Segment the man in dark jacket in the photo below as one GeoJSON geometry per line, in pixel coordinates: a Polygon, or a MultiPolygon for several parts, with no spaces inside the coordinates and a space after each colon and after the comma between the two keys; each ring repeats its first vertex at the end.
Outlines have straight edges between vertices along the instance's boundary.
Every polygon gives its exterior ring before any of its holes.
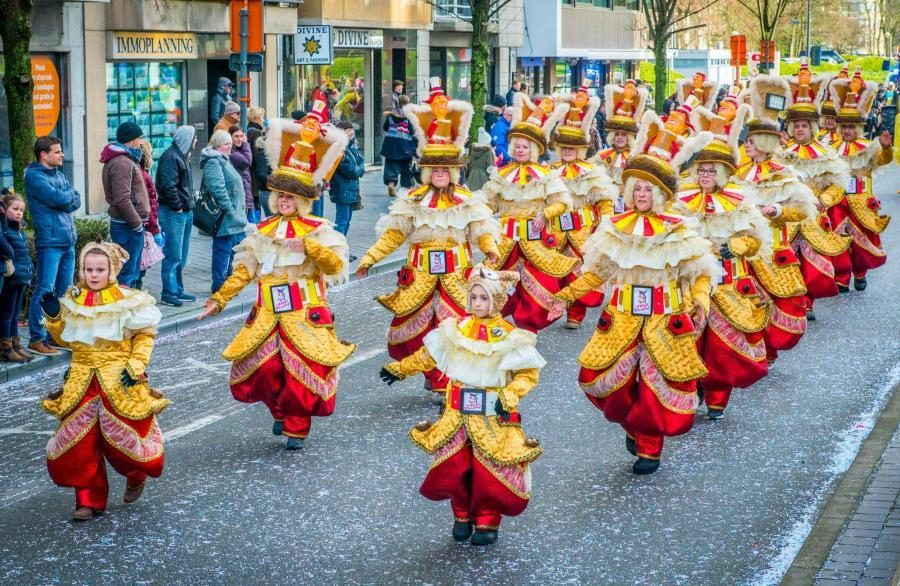
{"type": "Polygon", "coordinates": [[[110,234],[111,240],[125,249],[129,256],[128,260],[119,272],[118,283],[127,287],[132,287],[139,277],[141,257],[144,243],[144,221],[150,216],[150,206],[149,195],[139,165],[143,153],[140,147],[143,133],[140,127],[132,122],[124,122],[117,128],[117,141],[106,146],[101,154],[100,160],[103,164],[102,180],[110,221],[110,234]]]}
{"type": "Polygon", "coordinates": [[[162,287],[161,302],[169,305],[180,306],[184,300],[190,302],[196,301],[196,296],[184,290],[182,274],[188,258],[193,220],[194,199],[190,155],[196,144],[196,131],[194,126],[180,126],[174,132],[173,143],[163,154],[158,161],[155,182],[158,198],[160,228],[166,236],[161,271],[162,287]]]}
{"type": "MultiPolygon", "coordinates": [[[[345,131],[350,140],[343,157],[330,182],[330,198],[336,207],[335,220],[335,229],[346,236],[348,232],[354,204],[359,204],[361,197],[359,186],[359,179],[365,174],[365,165],[363,156],[358,147],[355,138],[354,126],[348,121],[338,121],[335,126],[345,131]]],[[[354,261],[356,257],[351,255],[350,260],[354,261]]]]}
{"type": "Polygon", "coordinates": [[[214,128],[224,115],[225,111],[225,107],[227,103],[232,101],[231,96],[233,89],[233,84],[229,78],[225,77],[220,77],[218,83],[217,90],[211,101],[210,108],[210,119],[211,123],[210,128],[214,128]]]}
{"type": "Polygon", "coordinates": [[[484,106],[484,128],[487,133],[490,134],[494,124],[501,118],[507,104],[503,96],[498,94],[493,97],[491,104],[484,106]]]}
{"type": "MultiPolygon", "coordinates": [[[[34,147],[35,163],[30,164],[25,173],[25,189],[35,234],[36,264],[36,277],[32,299],[39,300],[49,291],[61,298],[72,283],[74,277],[76,232],[72,213],[81,207],[81,195],[71,186],[61,170],[64,158],[60,139],[50,136],[37,138],[34,147]]],[[[59,353],[50,346],[48,335],[42,324],[43,315],[40,303],[31,303],[28,316],[30,335],[29,350],[46,355],[54,355],[59,353]]]]}
{"type": "Polygon", "coordinates": [[[511,85],[505,97],[506,105],[510,107],[514,106],[514,99],[515,93],[519,92],[521,88],[521,84],[518,80],[514,80],[511,85]]]}

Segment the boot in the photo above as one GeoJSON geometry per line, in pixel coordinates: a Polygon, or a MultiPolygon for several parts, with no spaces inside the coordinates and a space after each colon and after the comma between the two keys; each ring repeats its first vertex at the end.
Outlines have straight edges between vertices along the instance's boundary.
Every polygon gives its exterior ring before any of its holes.
{"type": "Polygon", "coordinates": [[[498,538],[498,530],[476,529],[471,538],[471,544],[475,546],[482,546],[494,544],[498,538]]]}
{"type": "Polygon", "coordinates": [[[286,450],[291,451],[302,449],[304,446],[304,439],[295,437],[288,437],[285,447],[286,450]]]}
{"type": "Polygon", "coordinates": [[[143,492],[145,486],[145,482],[142,482],[139,486],[135,487],[130,487],[126,485],[123,500],[126,504],[130,504],[135,502],[139,499],[143,492]]]}
{"type": "Polygon", "coordinates": [[[284,429],[284,424],[283,420],[274,420],[272,428],[272,434],[276,436],[281,436],[284,429]]]}
{"type": "Polygon", "coordinates": [[[11,338],[12,346],[16,353],[23,357],[27,360],[30,361],[34,359],[34,355],[23,347],[19,336],[14,336],[11,338]]]}
{"type": "Polygon", "coordinates": [[[85,506],[80,506],[75,509],[72,516],[73,521],[79,522],[91,520],[95,514],[93,509],[89,507],[85,506]]]}
{"type": "Polygon", "coordinates": [[[27,361],[25,357],[20,355],[13,349],[12,340],[9,338],[0,339],[0,362],[23,363],[27,361]]]}
{"type": "Polygon", "coordinates": [[[842,284],[840,283],[836,283],[839,293],[842,294],[849,293],[850,290],[849,285],[842,284]]]}
{"type": "Polygon", "coordinates": [[[654,473],[660,466],[660,460],[656,460],[640,457],[639,456],[633,465],[633,473],[636,474],[641,475],[654,473]]]}
{"type": "Polygon", "coordinates": [[[468,540],[471,536],[473,532],[473,523],[470,521],[455,521],[452,530],[452,536],[455,541],[460,542],[468,540]]]}
{"type": "Polygon", "coordinates": [[[392,181],[387,184],[387,188],[389,197],[395,197],[396,193],[395,185],[392,181]]]}
{"type": "Polygon", "coordinates": [[[864,291],[867,286],[867,281],[865,277],[860,278],[854,278],[854,288],[858,291],[864,291]]]}

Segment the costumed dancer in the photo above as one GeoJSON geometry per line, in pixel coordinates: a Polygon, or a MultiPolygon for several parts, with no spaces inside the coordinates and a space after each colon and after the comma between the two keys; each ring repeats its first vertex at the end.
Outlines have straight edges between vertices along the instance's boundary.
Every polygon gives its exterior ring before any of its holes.
{"type": "Polygon", "coordinates": [[[864,126],[877,92],[877,83],[864,81],[858,69],[853,78],[835,80],[830,87],[831,96],[836,112],[841,138],[832,145],[838,155],[846,161],[850,170],[850,178],[844,190],[844,197],[827,211],[836,232],[849,234],[852,240],[849,250],[844,254],[850,257],[837,265],[835,279],[840,292],[849,292],[851,270],[854,278],[853,286],[858,291],[865,291],[867,284],[866,275],[869,270],[882,266],[888,259],[881,243],[880,235],[887,227],[891,217],[880,214],[881,203],[873,192],[873,173],[878,167],[892,163],[892,140],[889,132],[884,130],[877,141],[863,138],[864,126]]]}
{"type": "Polygon", "coordinates": [[[832,83],[837,79],[849,79],[848,66],[844,66],[838,74],[827,79],[822,85],[819,90],[820,94],[817,98],[816,101],[819,106],[819,124],[820,128],[816,135],[816,140],[822,143],[833,147],[842,138],[837,127],[837,112],[833,102],[830,97],[830,88],[832,83]]]}
{"type": "Polygon", "coordinates": [[[751,110],[747,104],[737,106],[731,121],[702,107],[695,108],[694,128],[710,131],[714,137],[691,162],[677,194],[674,210],[700,221],[698,233],[712,243],[712,251],[720,260],[723,269],[721,278],[712,295],[709,313],[699,342],[700,354],[709,372],[699,382],[699,392],[707,406],[707,418],[717,419],[723,416],[733,389],[749,387],[766,375],[768,370],[763,332],[769,320],[768,305],[761,296],[760,289],[749,268],[749,259],[771,255],[771,239],[768,222],[756,206],[752,189],[746,190],[732,179],[739,157],[738,140],[751,110]]]}
{"type": "MultiPolygon", "coordinates": [[[[424,185],[400,194],[387,215],[380,219],[376,227],[380,238],[360,260],[357,276],[364,277],[372,266],[390,254],[408,240],[410,244],[406,263],[398,274],[398,287],[394,292],[375,298],[394,315],[387,334],[389,354],[394,360],[401,360],[419,350],[426,335],[444,319],[465,315],[465,279],[474,263],[473,243],[493,262],[498,262],[499,225],[481,192],[473,193],[460,184],[460,170],[465,164],[464,149],[472,117],[472,105],[464,101],[447,98],[440,86],[440,78],[432,78],[433,89],[425,105],[407,105],[403,110],[411,123],[418,141],[418,155],[424,185]]],[[[442,393],[448,381],[439,370],[426,372],[426,388],[442,393]]]]}
{"type": "MultiPolygon", "coordinates": [[[[582,256],[581,250],[587,238],[596,228],[602,216],[612,215],[615,203],[619,198],[618,188],[610,179],[601,165],[596,165],[586,160],[587,150],[590,145],[590,123],[599,108],[600,98],[588,96],[588,81],[573,95],[563,97],[557,108],[563,109],[564,119],[550,138],[560,160],[551,167],[557,171],[568,189],[572,200],[572,210],[564,213],[554,220],[554,230],[564,235],[566,254],[580,260],[582,256]]],[[[566,328],[579,329],[589,307],[599,307],[604,300],[601,292],[592,292],[571,305],[568,310],[566,328]]],[[[570,280],[574,280],[581,273],[577,265],[570,274],[570,280]]]]}
{"type": "Polygon", "coordinates": [[[813,79],[805,62],[796,76],[784,77],[791,87],[793,102],[788,107],[786,115],[787,133],[792,140],[776,154],[779,162],[792,166],[798,173],[802,181],[811,189],[818,199],[817,207],[821,212],[814,218],[809,218],[800,223],[799,232],[794,239],[793,246],[799,254],[800,266],[807,289],[807,318],[814,321],[813,300],[838,295],[835,279],[836,263],[849,262],[842,253],[850,246],[850,238],[841,236],[835,232],[825,211],[840,201],[848,181],[847,166],[830,147],[814,139],[818,129],[818,111],[814,100],[825,80],[820,77],[813,79]]]}
{"type": "Polygon", "coordinates": [[[779,76],[761,75],[751,79],[746,91],[755,117],[747,123],[748,133],[743,147],[748,160],[737,171],[735,178],[744,184],[754,188],[756,203],[769,222],[772,234],[772,254],[762,254],[751,260],[752,272],[770,301],[770,320],[764,332],[767,358],[770,365],[776,360],[779,351],[792,349],[806,332],[806,289],[798,258],[792,247],[792,240],[799,231],[799,222],[816,215],[816,197],[791,167],[775,161],[773,156],[779,148],[781,137],[778,117],[781,111],[779,101],[790,103],[790,88],[787,82],[779,76]]]}
{"type": "Polygon", "coordinates": [[[155,417],[171,402],[149,386],[146,370],[151,359],[156,331],[161,315],[151,295],[117,285],[116,276],[129,257],[117,244],[99,241],[85,245],[79,256],[79,282],[59,300],[49,293],[40,300],[47,330],[57,344],[71,350],[71,362],[62,388],[50,394],[42,403],[44,409],[60,420],[60,424],[47,446],[47,466],[51,478],[57,485],[75,488],[74,521],[87,521],[106,509],[109,489],[105,461],[127,480],[123,499],[126,504],[135,502],[142,495],[147,477],[159,478],[163,470],[164,459],[163,437],[155,417]]]}
{"type": "Polygon", "coordinates": [[[560,292],[557,298],[570,302],[606,285],[610,291],[610,300],[599,319],[596,330],[579,357],[579,384],[589,399],[610,421],[621,424],[626,433],[626,449],[637,458],[631,470],[637,474],[649,474],[658,470],[665,436],[683,435],[692,427],[698,402],[697,381],[709,374],[698,352],[699,327],[709,310],[710,280],[721,274],[721,265],[711,251],[712,243],[698,235],[699,221],[669,212],[677,187],[679,165],[689,159],[710,136],[707,132],[683,141],[665,127],[652,111],[644,114],[634,153],[623,173],[625,201],[630,211],[603,219],[599,228],[585,243],[583,275],[560,292]],[[675,158],[668,158],[672,142],[682,147],[675,158]]]}
{"type": "Polygon", "coordinates": [[[502,317],[501,309],[519,277],[515,271],[494,271],[479,265],[472,270],[467,285],[467,316],[447,319],[427,335],[420,350],[401,361],[389,364],[381,370],[381,378],[389,385],[408,376],[437,368],[445,373],[451,381],[446,390],[444,409],[437,423],[421,422],[408,433],[415,444],[434,457],[420,490],[423,496],[433,501],[449,500],[454,518],[452,536],[457,541],[471,540],[472,545],[487,545],[496,542],[502,517],[519,515],[527,507],[532,491],[530,466],[542,453],[538,440],[525,437],[517,407],[520,400],[538,384],[538,372],[546,363],[536,349],[536,335],[513,326],[502,317]]]}
{"type": "Polygon", "coordinates": [[[325,122],[324,114],[310,114],[299,123],[286,119],[270,120],[265,144],[268,160],[279,164],[266,182],[270,191],[269,208],[275,215],[259,224],[247,226],[247,236],[236,248],[234,272],[207,302],[200,318],[217,314],[252,281],[257,281],[257,300],[245,324],[221,355],[232,364],[229,382],[234,399],[246,403],[263,402],[273,416],[272,434],[286,437],[286,450],[301,449],[310,431],[313,416],[322,417],[333,414],[339,378],[338,367],[355,351],[356,345],[337,339],[334,330],[334,318],[327,301],[327,287],[347,280],[348,248],[346,240],[327,220],[311,215],[312,203],[321,196],[322,183],[331,176],[339,163],[347,144],[346,133],[325,122]]]}
{"type": "Polygon", "coordinates": [[[678,102],[683,105],[690,102],[703,107],[710,111],[715,110],[715,106],[717,91],[717,84],[712,81],[707,81],[705,73],[700,72],[696,72],[691,79],[683,79],[678,82],[677,90],[678,102]]]}
{"type": "MultiPolygon", "coordinates": [[[[638,131],[637,121],[642,118],[649,95],[647,88],[638,88],[634,80],[627,80],[624,85],[608,84],[604,87],[607,138],[606,139],[610,147],[599,151],[594,158],[605,166],[611,179],[621,187],[621,174],[625,167],[638,131]]],[[[620,195],[615,213],[624,212],[620,195]]]]}
{"type": "Polygon", "coordinates": [[[566,279],[578,261],[563,254],[561,250],[564,240],[554,228],[554,220],[571,209],[571,197],[558,172],[538,163],[538,158],[546,151],[549,134],[562,115],[562,110],[555,107],[557,99],[548,96],[535,106],[523,92],[516,93],[512,125],[509,131],[509,147],[513,162],[498,169],[493,169],[489,180],[483,187],[490,207],[499,214],[501,227],[500,260],[494,267],[519,271],[521,279],[503,311],[503,315],[511,315],[517,326],[535,332],[545,328],[561,316],[563,307],[552,297],[565,285],[566,279]]]}

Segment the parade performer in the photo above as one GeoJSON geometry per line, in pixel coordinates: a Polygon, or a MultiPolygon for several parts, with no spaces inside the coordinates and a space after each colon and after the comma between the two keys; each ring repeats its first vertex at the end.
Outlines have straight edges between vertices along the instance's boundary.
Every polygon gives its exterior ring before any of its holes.
{"type": "MultiPolygon", "coordinates": [[[[465,315],[465,277],[473,264],[473,243],[493,262],[499,261],[497,244],[500,228],[481,192],[473,193],[460,184],[460,170],[465,164],[464,150],[473,111],[471,104],[460,100],[448,100],[440,86],[440,80],[434,77],[432,94],[423,106],[407,105],[404,110],[413,127],[418,143],[419,166],[422,170],[423,185],[400,195],[387,214],[380,219],[376,227],[380,238],[360,260],[357,276],[365,277],[369,268],[390,254],[408,240],[410,244],[406,263],[399,273],[397,290],[377,298],[394,316],[387,333],[389,356],[400,361],[421,348],[424,337],[444,319],[465,315]]],[[[426,387],[442,393],[447,381],[439,370],[426,372],[426,387]]]]}
{"type": "Polygon", "coordinates": [[[521,279],[503,311],[504,315],[511,315],[517,326],[535,332],[544,328],[561,316],[561,305],[553,299],[578,261],[559,252],[565,240],[554,229],[554,220],[571,209],[571,197],[558,173],[536,161],[546,151],[549,134],[564,113],[555,107],[556,98],[546,97],[536,106],[521,92],[516,94],[513,121],[508,136],[513,163],[492,171],[490,179],[483,187],[490,207],[499,214],[501,227],[500,260],[494,267],[519,271],[521,279]]]}
{"type": "Polygon", "coordinates": [[[717,89],[717,84],[712,81],[707,81],[705,73],[700,72],[696,72],[691,79],[683,79],[678,82],[678,103],[684,104],[690,101],[695,101],[696,105],[702,106],[711,111],[715,109],[715,105],[717,89]]]}
{"type": "Polygon", "coordinates": [[[669,159],[676,156],[685,141],[695,133],[693,126],[694,109],[701,105],[693,95],[688,95],[685,102],[673,109],[667,116],[663,116],[661,120],[668,132],[662,133],[656,143],[650,146],[650,152],[658,156],[669,159]]]}
{"type": "Polygon", "coordinates": [[[389,385],[408,376],[438,368],[449,377],[443,411],[437,423],[422,422],[408,433],[414,444],[434,457],[420,490],[423,496],[433,501],[449,500],[454,518],[452,536],[457,541],[471,540],[472,545],[487,545],[496,542],[502,517],[519,515],[527,507],[532,491],[529,465],[543,453],[537,440],[525,437],[517,407],[520,400],[538,384],[538,372],[546,363],[536,349],[536,335],[513,326],[500,315],[509,291],[520,278],[514,271],[493,271],[480,264],[471,271],[467,287],[467,316],[447,319],[425,337],[423,348],[401,361],[390,363],[381,370],[381,378],[389,385]]]}
{"type": "MultiPolygon", "coordinates": [[[[637,121],[642,118],[649,94],[646,88],[638,88],[634,80],[627,80],[624,85],[608,84],[604,87],[607,139],[610,148],[600,150],[595,156],[595,160],[603,164],[612,180],[621,186],[621,174],[624,169],[633,146],[638,129],[637,121]]],[[[619,208],[616,213],[623,212],[621,198],[616,202],[619,208]]]]}
{"type": "Polygon", "coordinates": [[[697,349],[698,327],[709,310],[710,280],[721,273],[720,265],[711,251],[711,243],[697,234],[698,221],[668,211],[677,190],[678,166],[691,157],[710,136],[706,132],[681,143],[682,148],[672,160],[643,152],[669,153],[669,149],[660,147],[676,140],[653,112],[645,113],[633,154],[623,174],[625,199],[630,211],[603,219],[597,231],[585,242],[583,275],[557,294],[557,298],[570,302],[606,285],[610,289],[609,303],[600,316],[596,330],[579,357],[579,383],[590,401],[610,420],[625,428],[627,450],[638,457],[631,468],[635,474],[648,474],[658,470],[665,436],[683,435],[692,427],[697,405],[697,381],[708,374],[697,349]]]}
{"type": "MultiPolygon", "coordinates": [[[[551,142],[560,160],[551,167],[559,173],[569,191],[572,202],[572,210],[564,213],[554,220],[554,231],[564,234],[566,254],[580,260],[582,256],[581,250],[587,238],[597,227],[600,217],[612,215],[615,203],[619,199],[618,188],[610,179],[602,166],[585,161],[590,141],[590,123],[599,108],[599,97],[588,97],[586,81],[577,93],[563,98],[557,107],[563,109],[564,121],[552,135],[551,142]]],[[[568,310],[566,328],[579,329],[589,307],[597,307],[602,304],[603,298],[601,292],[594,292],[572,304],[568,310]]],[[[577,265],[569,276],[571,280],[581,274],[577,265]]]]}
{"type": "Polygon", "coordinates": [[[825,81],[820,88],[816,101],[819,106],[819,121],[820,129],[816,134],[816,140],[832,147],[842,138],[837,127],[837,112],[832,101],[830,91],[831,84],[838,79],[849,79],[848,67],[844,66],[839,73],[825,81]]]}
{"type": "Polygon", "coordinates": [[[327,287],[347,280],[348,248],[345,238],[326,220],[310,215],[312,204],[320,195],[322,183],[330,177],[339,163],[347,143],[346,134],[333,126],[307,116],[299,125],[292,120],[278,119],[269,122],[265,147],[268,160],[281,163],[266,181],[270,194],[269,207],[275,215],[256,226],[248,225],[246,238],[236,248],[234,272],[207,302],[200,319],[218,313],[252,281],[257,280],[257,300],[245,324],[222,354],[231,363],[230,386],[235,400],[249,403],[263,401],[274,419],[272,431],[275,436],[286,436],[286,450],[301,449],[310,430],[313,416],[324,417],[333,413],[338,382],[338,367],[355,351],[355,345],[339,340],[334,333],[334,318],[327,301],[327,287]]]}
{"type": "Polygon", "coordinates": [[[744,184],[754,188],[756,203],[769,222],[772,235],[772,254],[761,254],[751,260],[751,270],[769,301],[770,320],[764,332],[767,360],[771,364],[776,360],[779,351],[794,348],[807,329],[806,308],[806,287],[796,254],[792,247],[792,240],[799,231],[799,223],[816,215],[816,197],[792,168],[773,160],[781,139],[778,117],[783,107],[779,102],[789,103],[791,93],[789,84],[779,76],[761,75],[750,80],[747,91],[755,117],[747,123],[748,133],[743,147],[749,160],[738,169],[735,178],[744,184]]]}
{"type": "Polygon", "coordinates": [[[820,211],[817,217],[807,219],[800,223],[799,232],[796,236],[793,245],[799,253],[800,266],[807,289],[807,305],[808,319],[816,319],[812,311],[814,299],[838,295],[835,279],[836,264],[843,260],[841,254],[850,246],[850,239],[835,233],[825,210],[836,204],[843,196],[843,191],[848,182],[847,166],[830,147],[814,139],[818,129],[818,111],[814,99],[824,82],[823,78],[811,78],[808,69],[801,69],[796,77],[790,76],[785,78],[791,87],[794,102],[789,105],[786,113],[787,133],[792,140],[776,154],[780,163],[791,166],[797,171],[801,179],[813,192],[819,200],[817,207],[820,211]]]}
{"type": "Polygon", "coordinates": [[[844,197],[828,211],[832,224],[838,233],[848,233],[852,239],[850,247],[846,254],[851,262],[840,263],[841,270],[836,269],[835,281],[842,292],[849,291],[851,269],[854,279],[854,288],[859,291],[865,290],[867,285],[866,272],[883,265],[887,258],[881,243],[880,235],[888,225],[891,217],[880,214],[881,203],[873,194],[873,172],[878,167],[892,162],[892,141],[889,133],[885,130],[876,141],[863,138],[864,126],[877,91],[877,83],[864,82],[858,69],[852,79],[837,79],[830,86],[831,97],[836,111],[841,138],[832,145],[837,152],[848,164],[850,171],[850,179],[844,190],[844,197]]]}
{"type": "Polygon", "coordinates": [[[723,416],[733,389],[749,387],[766,375],[768,370],[763,332],[769,320],[768,304],[761,299],[759,286],[748,268],[750,259],[771,254],[771,239],[767,221],[757,207],[752,191],[731,180],[739,158],[738,141],[751,108],[743,104],[738,106],[730,122],[701,106],[695,109],[695,129],[710,131],[715,138],[707,143],[692,161],[677,193],[674,209],[686,216],[699,220],[698,234],[712,242],[712,252],[720,259],[723,275],[712,295],[709,313],[699,344],[700,354],[709,372],[699,383],[699,389],[706,404],[708,418],[717,419],[723,416]]]}
{"type": "Polygon", "coordinates": [[[57,485],[75,488],[74,521],[86,521],[106,510],[109,487],[105,461],[127,479],[123,502],[132,504],[142,495],[147,477],[159,478],[163,470],[164,459],[163,437],[155,417],[171,402],[149,386],[146,370],[149,364],[161,315],[151,295],[117,285],[116,276],[129,257],[117,244],[99,241],[85,245],[79,255],[79,282],[59,300],[48,292],[40,301],[45,317],[46,328],[57,344],[71,350],[71,362],[62,388],[50,394],[42,403],[44,409],[60,420],[60,424],[47,446],[47,464],[50,477],[57,485]]]}

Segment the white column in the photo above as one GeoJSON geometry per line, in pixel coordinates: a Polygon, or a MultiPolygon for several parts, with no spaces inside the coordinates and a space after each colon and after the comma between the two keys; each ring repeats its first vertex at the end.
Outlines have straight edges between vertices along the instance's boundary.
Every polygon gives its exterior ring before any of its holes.
{"type": "Polygon", "coordinates": [[[417,81],[417,101],[420,102],[428,96],[430,91],[429,76],[430,78],[430,31],[426,30],[418,30],[416,34],[417,81]]]}
{"type": "MultiPolygon", "coordinates": [[[[73,163],[73,176],[74,186],[83,197],[86,195],[86,177],[87,173],[85,135],[85,112],[86,108],[85,87],[84,23],[82,2],[64,2],[63,7],[63,43],[70,49],[68,66],[69,74],[71,121],[70,132],[72,151],[69,155],[73,163]]],[[[83,216],[86,212],[86,206],[82,205],[77,214],[83,216]]],[[[105,71],[102,80],[105,84],[105,71]]]]}

